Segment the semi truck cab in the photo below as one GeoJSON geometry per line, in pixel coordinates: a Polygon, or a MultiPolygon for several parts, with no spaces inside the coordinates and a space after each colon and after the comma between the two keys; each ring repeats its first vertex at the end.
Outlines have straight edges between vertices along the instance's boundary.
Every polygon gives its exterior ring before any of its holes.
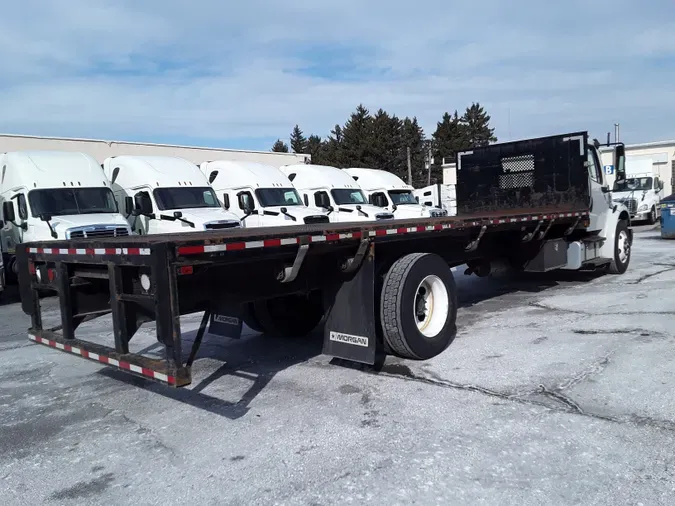
{"type": "Polygon", "coordinates": [[[253,162],[220,160],[201,163],[200,169],[218,196],[223,207],[230,210],[248,227],[286,226],[330,222],[324,209],[307,206],[293,184],[281,170],[272,166],[253,162]]]}
{"type": "Polygon", "coordinates": [[[664,184],[658,177],[652,173],[632,173],[627,169],[627,177],[621,180],[617,179],[614,183],[612,190],[612,195],[614,202],[622,203],[629,209],[632,220],[637,221],[645,220],[650,224],[655,224],[660,216],[660,202],[663,195],[664,184]]]}
{"type": "Polygon", "coordinates": [[[364,168],[348,168],[343,170],[350,175],[359,185],[369,199],[369,203],[393,214],[395,219],[404,219],[424,217],[442,217],[448,214],[446,210],[427,207],[418,203],[413,192],[414,188],[403,181],[394,174],[383,170],[364,168]]]}
{"type": "Polygon", "coordinates": [[[303,164],[293,164],[280,167],[281,171],[285,174],[302,195],[306,205],[312,204],[327,211],[331,222],[371,221],[378,220],[393,219],[393,214],[373,205],[368,203],[367,197],[353,178],[344,171],[336,167],[319,165],[303,164]]]}
{"type": "Polygon", "coordinates": [[[57,240],[94,237],[98,238],[126,236],[131,234],[131,228],[120,212],[109,183],[95,158],[83,153],[59,151],[27,151],[23,152],[10,152],[0,155],[0,199],[2,203],[2,226],[0,235],[5,266],[9,274],[16,274],[15,249],[17,244],[34,241],[57,240]]]}
{"type": "Polygon", "coordinates": [[[197,166],[183,158],[164,156],[118,156],[105,159],[103,165],[104,171],[112,186],[117,202],[124,207],[126,216],[135,232],[142,235],[224,229],[241,227],[240,220],[232,213],[222,209],[214,192],[197,166]]]}

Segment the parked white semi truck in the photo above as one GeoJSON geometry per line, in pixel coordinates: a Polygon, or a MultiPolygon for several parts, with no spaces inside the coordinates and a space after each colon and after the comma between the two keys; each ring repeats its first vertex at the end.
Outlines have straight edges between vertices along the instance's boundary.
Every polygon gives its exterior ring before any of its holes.
{"type": "Polygon", "coordinates": [[[317,207],[327,210],[331,222],[370,221],[388,219],[393,219],[394,215],[368,203],[368,199],[355,180],[351,176],[341,169],[331,166],[304,164],[294,164],[280,167],[281,171],[285,174],[301,194],[306,205],[313,204],[317,207]]]}
{"type": "Polygon", "coordinates": [[[284,226],[317,223],[328,223],[329,219],[324,210],[306,205],[296,189],[286,175],[275,167],[253,162],[241,162],[220,160],[201,163],[200,169],[217,195],[223,207],[230,210],[248,227],[284,226]]]}
{"type": "Polygon", "coordinates": [[[15,252],[16,245],[27,242],[84,238],[94,238],[127,236],[131,234],[131,229],[119,210],[109,183],[100,166],[93,157],[83,153],[60,151],[27,151],[23,152],[10,152],[0,155],[0,199],[2,203],[2,216],[3,226],[0,234],[6,274],[9,279],[16,273],[15,252]]]}
{"type": "Polygon", "coordinates": [[[236,215],[222,208],[213,190],[202,173],[196,165],[182,158],[165,156],[118,156],[104,159],[103,169],[112,186],[115,197],[120,206],[124,205],[129,222],[136,233],[140,235],[211,230],[242,227],[240,221],[236,215]]]}
{"type": "Polygon", "coordinates": [[[406,183],[394,174],[383,170],[364,168],[346,168],[345,171],[357,182],[368,198],[370,203],[392,213],[396,219],[401,219],[425,217],[438,217],[447,216],[447,211],[428,207],[418,203],[413,193],[414,188],[406,183]]]}
{"type": "Polygon", "coordinates": [[[626,159],[626,179],[616,179],[613,185],[612,192],[613,201],[624,204],[629,210],[633,221],[645,220],[650,224],[656,223],[660,215],[660,201],[664,194],[664,185],[658,176],[658,172],[653,169],[652,159],[640,160],[626,159]]]}

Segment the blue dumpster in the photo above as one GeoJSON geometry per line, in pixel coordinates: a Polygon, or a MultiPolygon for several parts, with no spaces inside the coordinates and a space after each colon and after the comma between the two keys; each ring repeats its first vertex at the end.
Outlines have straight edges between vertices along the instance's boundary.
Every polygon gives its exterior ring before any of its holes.
{"type": "Polygon", "coordinates": [[[661,200],[661,237],[665,239],[675,239],[675,194],[673,194],[661,200]]]}

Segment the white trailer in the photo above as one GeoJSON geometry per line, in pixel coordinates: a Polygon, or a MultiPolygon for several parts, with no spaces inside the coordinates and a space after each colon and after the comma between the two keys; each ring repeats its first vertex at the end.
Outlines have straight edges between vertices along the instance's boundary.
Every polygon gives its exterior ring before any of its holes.
{"type": "Polygon", "coordinates": [[[426,206],[446,210],[449,216],[455,216],[457,212],[456,197],[456,185],[439,183],[422,188],[413,190],[417,202],[426,206]]]}
{"type": "Polygon", "coordinates": [[[283,226],[316,223],[328,223],[329,219],[323,209],[307,206],[287,176],[279,168],[254,162],[237,162],[218,160],[201,164],[200,169],[216,192],[223,207],[230,210],[248,227],[283,226]]]}
{"type": "Polygon", "coordinates": [[[55,151],[34,151],[30,152],[10,152],[0,155],[0,196],[3,226],[0,235],[5,266],[8,274],[16,273],[15,250],[18,244],[32,241],[67,240],[78,238],[127,236],[131,234],[131,229],[119,210],[109,184],[100,165],[89,155],[82,153],[55,151]]]}
{"type": "Polygon", "coordinates": [[[215,193],[197,166],[187,160],[176,157],[150,156],[120,156],[106,159],[103,164],[103,169],[112,186],[117,203],[125,209],[125,213],[134,231],[139,235],[198,231],[241,227],[238,217],[232,213],[223,209],[219,203],[215,193]]]}
{"type": "Polygon", "coordinates": [[[374,220],[393,219],[393,214],[389,212],[383,212],[381,208],[371,205],[361,188],[353,178],[343,170],[336,167],[320,165],[304,164],[281,166],[280,170],[289,177],[289,179],[302,195],[306,205],[312,203],[316,206],[327,210],[331,222],[373,221],[374,220]]]}
{"type": "Polygon", "coordinates": [[[216,160],[249,161],[268,164],[277,167],[288,164],[297,163],[309,163],[311,158],[308,154],[283,153],[267,151],[240,150],[206,147],[107,140],[78,138],[50,137],[4,134],[0,134],[0,152],[36,150],[52,150],[82,152],[89,154],[101,165],[106,158],[123,155],[144,156],[166,156],[179,157],[198,165],[205,161],[216,160]]]}

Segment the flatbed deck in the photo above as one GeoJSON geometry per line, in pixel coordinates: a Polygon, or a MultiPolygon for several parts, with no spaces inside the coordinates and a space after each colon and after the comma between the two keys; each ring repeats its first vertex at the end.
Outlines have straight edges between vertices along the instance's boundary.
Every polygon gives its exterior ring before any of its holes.
{"type": "Polygon", "coordinates": [[[247,228],[212,231],[165,234],[99,239],[78,239],[67,241],[51,241],[40,244],[27,244],[27,252],[30,257],[41,258],[48,256],[149,256],[153,247],[162,245],[176,248],[176,256],[183,257],[227,251],[238,251],[244,249],[265,248],[298,244],[301,237],[310,242],[332,242],[370,238],[377,240],[395,235],[419,234],[446,230],[466,231],[484,226],[493,228],[506,226],[511,229],[514,225],[555,220],[559,224],[572,222],[589,214],[589,209],[571,209],[561,212],[560,208],[551,207],[537,212],[525,213],[520,210],[502,213],[477,213],[466,216],[399,220],[388,220],[384,222],[355,222],[351,223],[303,225],[282,227],[247,228]]]}

